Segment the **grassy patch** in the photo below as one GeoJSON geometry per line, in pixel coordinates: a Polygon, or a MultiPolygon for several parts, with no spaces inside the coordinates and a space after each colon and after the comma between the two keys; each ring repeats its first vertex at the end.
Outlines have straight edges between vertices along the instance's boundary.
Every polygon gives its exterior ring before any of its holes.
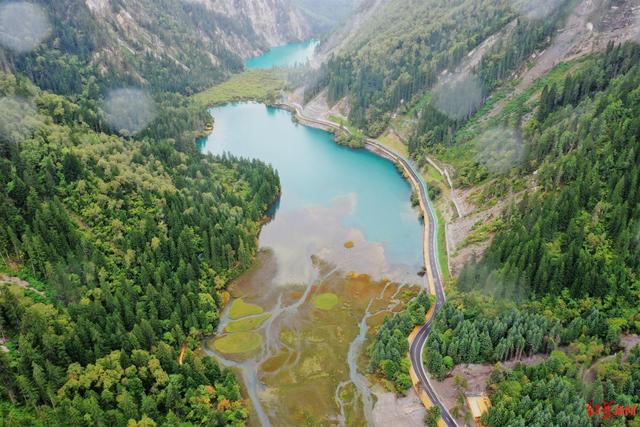
{"type": "Polygon", "coordinates": [[[275,98],[281,90],[287,85],[276,70],[250,70],[233,76],[228,80],[193,96],[196,102],[204,106],[213,106],[227,103],[247,100],[268,101],[275,98]]]}
{"type": "Polygon", "coordinates": [[[460,247],[463,248],[469,245],[485,241],[489,238],[491,234],[496,232],[503,225],[503,221],[501,218],[497,218],[487,222],[478,221],[471,228],[470,232],[463,241],[460,247]]]}
{"type": "Polygon", "coordinates": [[[434,208],[437,219],[438,224],[437,229],[437,235],[438,249],[437,253],[438,261],[443,280],[446,282],[450,279],[449,269],[448,268],[448,259],[446,238],[445,229],[445,222],[439,210],[434,208]]]}
{"type": "Polygon", "coordinates": [[[265,321],[271,316],[271,313],[266,313],[264,314],[239,320],[230,322],[225,326],[225,331],[230,333],[239,332],[251,331],[256,329],[265,321]]]}
{"type": "Polygon", "coordinates": [[[514,89],[518,82],[514,80],[494,93],[471,118],[467,122],[463,127],[456,132],[455,139],[457,143],[467,141],[478,135],[479,131],[479,123],[480,119],[487,115],[494,108],[495,104],[502,100],[514,89]]]}
{"type": "Polygon", "coordinates": [[[420,98],[410,110],[409,113],[411,116],[415,116],[427,106],[431,100],[433,96],[433,92],[431,91],[426,91],[423,96],[420,97],[420,98]]]}
{"type": "Polygon", "coordinates": [[[333,293],[323,293],[318,295],[313,299],[313,303],[316,308],[323,310],[331,310],[337,305],[338,301],[338,296],[333,293]]]}
{"type": "Polygon", "coordinates": [[[256,350],[261,346],[263,341],[261,336],[254,332],[239,332],[224,336],[215,340],[214,342],[214,346],[217,351],[227,354],[233,354],[244,353],[256,350]]]}
{"type": "Polygon", "coordinates": [[[381,137],[377,139],[381,144],[406,158],[409,156],[408,149],[406,145],[392,132],[388,132],[381,137]]]}
{"type": "Polygon", "coordinates": [[[520,111],[522,114],[531,112],[535,105],[532,101],[535,95],[543,89],[545,85],[550,85],[554,83],[561,87],[565,77],[569,73],[578,71],[587,64],[588,59],[581,58],[577,60],[562,62],[553,67],[548,73],[538,79],[526,89],[523,93],[509,101],[497,116],[491,118],[488,122],[488,127],[493,127],[502,122],[516,111],[520,111]]]}
{"type": "Polygon", "coordinates": [[[359,129],[354,126],[345,118],[333,115],[329,115],[329,120],[340,125],[348,130],[353,136],[361,138],[365,137],[364,133],[359,129]]]}
{"type": "Polygon", "coordinates": [[[431,164],[427,163],[422,170],[422,175],[424,179],[427,183],[434,182],[440,184],[446,188],[448,184],[445,177],[437,171],[431,164]]]}
{"type": "Polygon", "coordinates": [[[257,305],[244,302],[242,298],[238,298],[232,302],[229,315],[231,319],[237,319],[248,316],[254,315],[258,315],[263,313],[263,308],[257,305]]]}

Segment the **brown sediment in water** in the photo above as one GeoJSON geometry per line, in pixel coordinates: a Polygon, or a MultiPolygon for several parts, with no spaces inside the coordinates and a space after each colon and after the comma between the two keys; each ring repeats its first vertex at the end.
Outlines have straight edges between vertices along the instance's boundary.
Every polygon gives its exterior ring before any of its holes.
{"type": "MultiPolygon", "coordinates": [[[[385,279],[373,279],[370,275],[353,272],[342,272],[317,257],[312,258],[315,274],[309,285],[292,285],[284,286],[277,284],[278,260],[271,250],[260,250],[255,266],[235,281],[229,289],[233,299],[242,298],[245,303],[258,305],[271,315],[254,331],[263,337],[262,347],[250,354],[225,354],[226,359],[241,363],[248,360],[257,367],[257,393],[261,405],[274,425],[340,424],[343,415],[347,425],[366,425],[363,402],[358,389],[351,381],[347,356],[351,345],[360,332],[359,324],[369,309],[370,316],[366,322],[370,337],[387,314],[400,309],[404,301],[398,285],[385,279]],[[321,294],[335,294],[338,302],[328,310],[320,309],[313,302],[321,294]]],[[[357,363],[360,373],[366,374],[366,349],[369,344],[365,342],[359,349],[357,363]]],[[[215,348],[211,342],[208,348],[215,348]]],[[[337,242],[339,248],[343,243],[337,242]]]]}
{"type": "MultiPolygon", "coordinates": [[[[327,279],[313,285],[304,303],[281,331],[280,342],[294,350],[283,350],[260,364],[260,380],[266,387],[268,392],[279,404],[267,407],[283,424],[300,425],[307,423],[319,423],[334,422],[340,418],[340,408],[335,399],[336,390],[340,383],[347,382],[340,392],[346,399],[343,403],[348,425],[361,425],[366,423],[362,403],[353,384],[349,383],[349,369],[346,362],[350,344],[359,333],[358,323],[364,316],[369,302],[373,301],[372,306],[387,308],[390,299],[397,291],[397,286],[385,280],[375,281],[365,274],[332,274],[327,279]],[[340,302],[329,310],[324,311],[315,307],[311,300],[314,295],[330,294],[335,294],[340,302]]],[[[384,317],[378,315],[367,323],[376,328],[384,317]]]]}

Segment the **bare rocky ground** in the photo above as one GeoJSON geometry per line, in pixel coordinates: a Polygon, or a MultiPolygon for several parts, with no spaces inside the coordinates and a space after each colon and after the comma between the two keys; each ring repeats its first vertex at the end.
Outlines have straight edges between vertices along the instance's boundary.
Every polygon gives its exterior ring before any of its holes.
{"type": "MultiPolygon", "coordinates": [[[[443,382],[431,378],[432,385],[445,405],[451,410],[458,405],[457,399],[458,393],[454,385],[454,377],[458,375],[467,380],[468,385],[464,392],[465,394],[470,395],[486,393],[489,377],[495,365],[487,364],[462,364],[456,366],[443,382]]],[[[541,354],[536,354],[531,356],[517,360],[511,360],[500,364],[503,369],[509,369],[520,363],[527,365],[533,365],[538,364],[546,360],[547,355],[541,354]]],[[[620,343],[623,360],[627,357],[632,348],[640,343],[640,335],[631,334],[621,335],[620,343]]],[[[593,363],[590,368],[585,371],[582,378],[587,382],[591,382],[595,379],[596,369],[601,363],[616,357],[616,355],[611,355],[602,358],[593,363]]],[[[459,426],[473,426],[473,423],[466,423],[461,415],[459,422],[459,426]]],[[[566,352],[566,347],[560,349],[566,352]]]]}
{"type": "Polygon", "coordinates": [[[582,0],[575,8],[573,12],[569,17],[565,26],[552,41],[548,48],[532,56],[532,66],[515,75],[520,81],[515,90],[501,101],[497,103],[487,117],[497,114],[507,103],[511,99],[522,93],[538,79],[549,71],[560,62],[571,60],[592,52],[603,49],[610,42],[620,43],[634,38],[640,40],[640,5],[637,0],[619,0],[611,2],[607,0],[582,0]]]}
{"type": "MultiPolygon", "coordinates": [[[[511,94],[496,104],[487,117],[495,115],[514,97],[522,93],[536,81],[560,62],[574,59],[594,51],[604,49],[609,42],[619,43],[632,39],[640,40],[640,3],[636,0],[619,0],[611,2],[604,0],[582,0],[569,17],[565,26],[552,41],[547,49],[534,55],[529,66],[513,77],[519,79],[519,83],[511,94]]],[[[469,201],[469,196],[476,192],[479,188],[469,188],[443,193],[448,200],[440,205],[445,205],[455,202],[462,214],[461,218],[451,214],[450,210],[445,208],[444,212],[447,225],[447,240],[450,256],[449,262],[452,275],[456,275],[474,253],[479,257],[490,246],[491,238],[486,241],[472,244],[461,249],[460,245],[469,234],[473,225],[479,221],[488,221],[501,215],[504,210],[513,201],[513,195],[488,209],[479,208],[469,201]]],[[[506,28],[496,37],[507,37],[510,32],[506,28]]],[[[456,173],[450,166],[444,165],[452,173],[456,173]]],[[[490,38],[488,43],[493,44],[496,40],[490,38]]],[[[469,58],[466,63],[474,63],[473,59],[469,58]]],[[[480,46],[486,48],[486,43],[480,46]]]]}
{"type": "Polygon", "coordinates": [[[308,117],[320,120],[328,120],[329,116],[347,117],[349,113],[349,106],[348,99],[345,97],[333,106],[328,105],[326,90],[324,90],[314,98],[306,104],[304,104],[304,87],[300,87],[288,95],[287,100],[288,104],[298,104],[303,106],[303,114],[308,117]]]}
{"type": "Polygon", "coordinates": [[[476,223],[485,224],[493,220],[500,218],[507,208],[520,199],[523,193],[518,193],[512,194],[501,200],[491,207],[485,208],[476,206],[468,199],[475,193],[480,190],[477,188],[467,188],[456,191],[459,201],[464,207],[465,216],[452,218],[447,221],[447,231],[446,236],[449,249],[449,261],[451,273],[454,276],[458,274],[462,268],[473,255],[480,257],[489,246],[493,237],[494,233],[490,234],[487,240],[475,243],[469,243],[465,245],[465,239],[472,233],[472,228],[476,223]]]}
{"type": "Polygon", "coordinates": [[[424,426],[424,417],[427,412],[412,387],[405,397],[397,398],[395,394],[384,390],[378,385],[374,387],[373,392],[378,398],[373,410],[374,426],[379,427],[397,426],[410,427],[420,427],[424,426]]]}
{"type": "Polygon", "coordinates": [[[494,207],[487,211],[475,212],[464,217],[452,220],[446,224],[446,235],[449,252],[449,262],[450,272],[453,276],[457,276],[462,268],[466,263],[474,254],[479,258],[482,253],[490,246],[491,239],[462,247],[464,240],[470,233],[473,226],[479,222],[487,222],[500,216],[503,208],[506,204],[504,201],[495,205],[494,207]]]}
{"type": "MultiPolygon", "coordinates": [[[[495,365],[487,364],[463,364],[456,366],[445,380],[441,381],[430,378],[433,387],[443,403],[450,411],[458,405],[457,399],[458,393],[454,385],[453,379],[455,375],[459,375],[467,380],[468,386],[464,392],[467,394],[478,394],[486,392],[488,379],[495,365]]],[[[517,363],[521,363],[531,365],[542,362],[547,357],[544,355],[534,355],[519,360],[507,361],[501,365],[505,368],[511,368],[517,363]]],[[[466,423],[462,413],[458,420],[460,426],[475,426],[474,422],[466,423]]]]}

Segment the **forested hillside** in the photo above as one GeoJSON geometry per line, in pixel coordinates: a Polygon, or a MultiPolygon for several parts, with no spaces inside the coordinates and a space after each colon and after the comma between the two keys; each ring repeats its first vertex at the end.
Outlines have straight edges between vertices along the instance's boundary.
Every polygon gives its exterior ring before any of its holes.
{"type": "Polygon", "coordinates": [[[322,1],[308,0],[292,0],[292,4],[296,6],[305,17],[316,37],[327,35],[332,30],[345,21],[352,12],[359,0],[326,0],[322,1]]]}
{"type": "Polygon", "coordinates": [[[638,93],[640,49],[635,43],[622,46],[613,46],[590,62],[578,73],[568,74],[561,86],[552,85],[543,89],[536,117],[527,123],[522,132],[526,144],[521,173],[531,173],[535,170],[540,191],[526,196],[507,216],[506,224],[482,260],[466,267],[460,275],[459,285],[464,289],[471,289],[480,284],[501,296],[516,296],[558,294],[565,288],[576,298],[588,296],[614,298],[617,305],[626,306],[625,301],[636,302],[640,267],[638,230],[640,218],[640,160],[637,144],[640,134],[638,93]]]}
{"type": "Polygon", "coordinates": [[[0,260],[9,275],[19,274],[45,291],[41,293],[0,282],[0,335],[8,338],[9,353],[0,352],[0,414],[11,425],[126,425],[130,419],[144,424],[190,422],[196,424],[222,425],[239,423],[247,416],[234,375],[192,352],[198,343],[187,338],[214,331],[222,301],[218,292],[231,279],[250,265],[256,248],[256,238],[263,215],[279,191],[276,172],[261,163],[229,158],[214,158],[200,154],[196,146],[194,129],[202,128],[202,113],[175,94],[158,99],[156,121],[135,140],[95,132],[102,113],[86,98],[81,105],[59,95],[40,91],[24,78],[5,73],[0,76],[1,111],[0,146],[0,260]],[[178,357],[182,346],[187,353],[178,357]]]}
{"type": "MultiPolygon", "coordinates": [[[[355,125],[364,129],[372,136],[378,136],[387,126],[394,111],[403,105],[414,106],[427,90],[435,85],[444,73],[453,73],[465,58],[491,36],[506,28],[511,23],[515,23],[514,36],[504,38],[485,55],[481,64],[471,71],[474,79],[478,79],[478,100],[462,109],[461,114],[453,114],[449,117],[441,112],[435,118],[429,111],[423,112],[418,139],[412,142],[412,151],[426,139],[443,139],[441,128],[448,130],[453,122],[466,118],[476,110],[498,81],[506,77],[536,49],[542,46],[557,29],[570,5],[569,1],[535,4],[544,11],[543,16],[527,14],[524,3],[509,1],[487,1],[473,2],[466,0],[451,1],[431,0],[427,1],[391,1],[366,22],[348,47],[333,56],[319,73],[316,84],[308,88],[305,95],[308,100],[327,87],[329,104],[345,96],[349,97],[351,109],[349,118],[355,125]]],[[[464,103],[464,98],[457,98],[453,103],[464,103]]]]}
{"type": "Polygon", "coordinates": [[[508,172],[513,180],[519,176],[534,176],[537,186],[506,212],[502,226],[484,256],[466,265],[457,280],[458,289],[521,304],[520,310],[494,315],[483,312],[493,310],[459,302],[449,303],[436,319],[427,347],[426,366],[435,376],[444,377],[454,364],[468,362],[497,362],[536,353],[548,353],[560,348],[546,363],[532,367],[517,367],[512,371],[497,370],[492,376],[490,389],[494,406],[484,418],[487,425],[560,425],[572,420],[573,425],[592,425],[585,415],[586,402],[600,403],[610,401],[620,405],[636,403],[640,397],[637,381],[637,348],[628,356],[604,359],[607,373],[617,369],[627,374],[608,377],[600,367],[593,380],[584,374],[598,358],[621,350],[620,335],[639,333],[640,235],[640,159],[638,149],[640,134],[640,48],[636,43],[610,45],[605,51],[583,60],[571,67],[562,80],[543,86],[533,111],[523,104],[513,115],[526,117],[526,124],[521,127],[521,120],[504,121],[518,126],[524,150],[508,172]]]}
{"type": "Polygon", "coordinates": [[[225,46],[228,41],[244,38],[256,51],[270,46],[251,26],[241,25],[196,2],[135,0],[116,2],[68,0],[56,2],[0,4],[0,62],[5,72],[0,72],[0,377],[0,425],[175,425],[179,424],[242,425],[248,416],[234,375],[198,353],[200,336],[214,332],[224,300],[220,294],[228,282],[251,265],[257,246],[257,235],[266,211],[279,195],[279,181],[274,169],[261,163],[228,157],[215,158],[201,154],[196,141],[212,123],[208,112],[183,95],[201,89],[242,68],[241,55],[225,46]]]}
{"type": "MultiPolygon", "coordinates": [[[[191,94],[221,81],[231,73],[242,70],[242,59],[288,41],[306,38],[310,34],[301,16],[295,15],[289,19],[277,18],[292,13],[292,6],[286,1],[273,1],[273,16],[259,13],[260,7],[265,7],[260,0],[246,0],[249,6],[256,2],[257,15],[253,21],[246,14],[240,21],[231,9],[218,10],[203,2],[172,0],[128,0],[115,2],[105,1],[64,0],[55,2],[45,1],[34,2],[47,18],[50,35],[34,51],[26,53],[0,49],[0,65],[6,70],[26,73],[40,88],[66,94],[78,92],[87,78],[95,75],[100,86],[119,87],[128,85],[147,86],[155,90],[191,94]]],[[[28,9],[12,18],[28,22],[35,9],[28,9]]],[[[39,25],[32,30],[41,29],[39,25]]]]}

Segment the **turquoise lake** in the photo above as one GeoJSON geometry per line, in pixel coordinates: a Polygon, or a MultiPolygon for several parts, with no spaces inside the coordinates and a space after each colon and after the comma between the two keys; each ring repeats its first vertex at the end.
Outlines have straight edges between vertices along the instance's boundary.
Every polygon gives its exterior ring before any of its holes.
{"type": "Polygon", "coordinates": [[[315,50],[319,42],[313,39],[305,42],[289,44],[273,48],[264,54],[245,61],[245,68],[250,69],[268,69],[276,67],[290,67],[304,64],[313,57],[315,50]]]}
{"type": "Polygon", "coordinates": [[[310,261],[310,257],[318,257],[344,271],[355,271],[369,274],[373,277],[386,277],[397,280],[420,282],[416,274],[422,265],[421,256],[422,225],[417,212],[410,204],[411,187],[398,171],[393,163],[364,149],[355,150],[338,145],[333,140],[333,134],[294,123],[289,112],[254,103],[240,103],[211,109],[215,122],[215,128],[203,147],[204,151],[219,154],[226,152],[242,157],[261,160],[272,165],[279,172],[282,188],[282,195],[273,219],[263,229],[260,236],[260,247],[272,249],[278,264],[278,276],[276,281],[279,285],[308,283],[314,279],[314,269],[310,261]],[[343,244],[349,240],[355,243],[353,250],[346,250],[343,244]]]}

